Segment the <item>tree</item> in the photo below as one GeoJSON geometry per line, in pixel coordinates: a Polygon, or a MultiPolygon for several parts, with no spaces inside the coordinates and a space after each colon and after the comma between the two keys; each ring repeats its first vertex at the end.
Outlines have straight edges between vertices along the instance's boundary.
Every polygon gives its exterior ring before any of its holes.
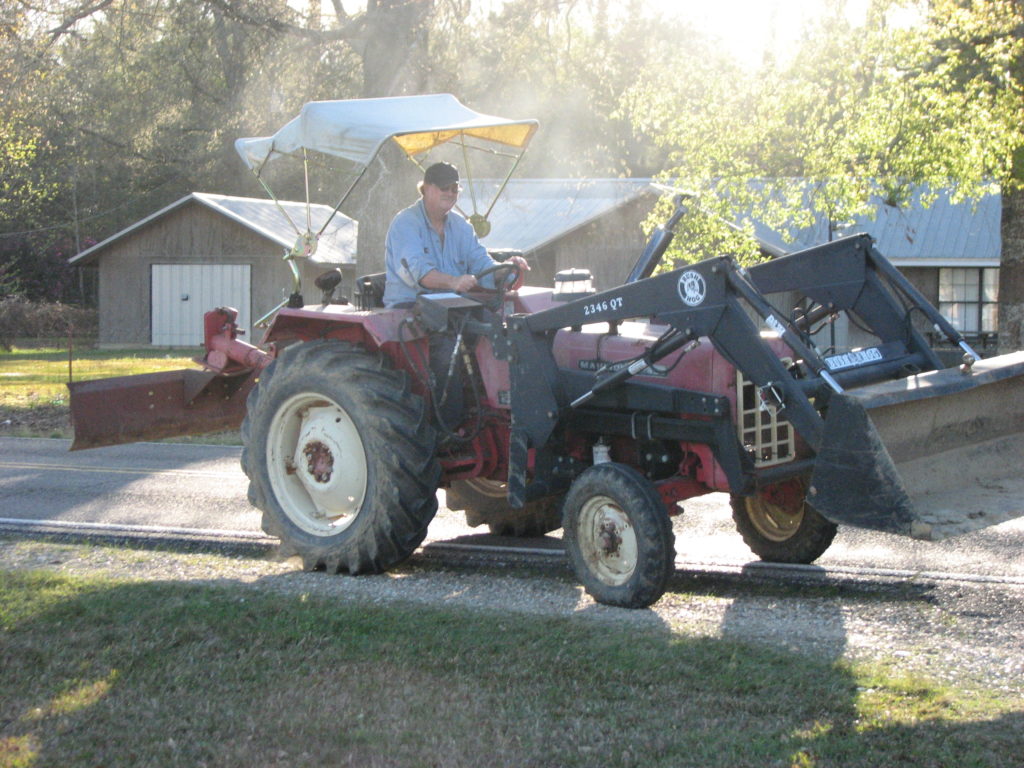
{"type": "MultiPolygon", "coordinates": [[[[291,6],[281,0],[202,0],[226,16],[251,28],[270,30],[274,33],[320,47],[339,44],[347,46],[361,62],[362,86],[356,96],[376,97],[419,92],[428,63],[425,57],[430,28],[437,4],[434,0],[366,0],[364,10],[349,14],[341,0],[332,0],[333,15],[324,20],[319,2],[312,2],[305,18],[298,18],[291,6]]],[[[453,7],[468,6],[468,0],[449,0],[453,7]]]]}
{"type": "Polygon", "coordinates": [[[1021,317],[1024,287],[1021,270],[1024,222],[1020,193],[1022,108],[1021,51],[1022,9],[1015,0],[933,0],[927,18],[912,26],[894,25],[890,19],[898,1],[875,0],[862,26],[850,26],[841,0],[835,0],[821,23],[809,30],[792,62],[771,62],[743,80],[721,78],[712,85],[717,106],[671,121],[665,100],[648,100],[643,120],[667,122],[662,137],[675,150],[672,176],[709,195],[706,203],[733,220],[756,213],[768,223],[801,225],[810,210],[825,211],[836,228],[866,209],[873,194],[900,206],[914,187],[949,188],[960,198],[978,197],[995,182],[1002,184],[1007,205],[1001,296],[1001,345],[1011,349],[1023,347],[1021,317]]]}
{"type": "MultiPolygon", "coordinates": [[[[332,3],[333,15],[322,15],[319,1],[304,10],[282,0],[53,0],[37,7],[19,0],[20,17],[34,17],[35,25],[6,25],[10,40],[35,55],[22,57],[35,67],[21,82],[31,82],[38,94],[39,140],[54,149],[53,170],[64,182],[59,189],[64,214],[51,209],[51,220],[61,218],[71,232],[79,223],[90,234],[103,237],[195,189],[239,194],[256,193],[260,189],[238,160],[232,144],[237,137],[272,132],[294,116],[303,103],[313,100],[415,91],[421,83],[428,24],[434,12],[434,0],[370,0],[364,11],[348,14],[340,0],[332,3]]],[[[17,178],[26,181],[44,172],[40,163],[29,163],[18,169],[17,178]]],[[[283,195],[301,192],[301,181],[282,186],[283,195]]],[[[24,223],[28,210],[16,205],[11,214],[24,223]]]]}
{"type": "Polygon", "coordinates": [[[967,103],[974,114],[965,115],[968,120],[975,116],[980,104],[986,111],[983,121],[969,123],[973,130],[982,132],[996,157],[990,161],[992,177],[1000,183],[1003,191],[1002,242],[999,294],[999,346],[1002,353],[1024,348],[1024,6],[1017,0],[966,1],[936,0],[928,17],[932,40],[930,61],[923,69],[925,86],[941,95],[948,95],[954,106],[967,103]]]}
{"type": "Polygon", "coordinates": [[[59,186],[47,164],[52,156],[52,149],[37,118],[40,102],[37,76],[40,68],[39,45],[25,32],[30,26],[28,14],[18,7],[9,7],[0,12],[0,91],[3,95],[0,105],[0,297],[5,295],[31,293],[36,283],[26,269],[32,263],[34,254],[45,251],[56,233],[47,225],[48,215],[59,192],[59,186]]]}
{"type": "Polygon", "coordinates": [[[542,127],[524,160],[522,174],[548,177],[567,176],[650,176],[664,168],[668,152],[642,122],[632,116],[635,103],[630,94],[647,72],[672,69],[687,71],[686,81],[722,60],[702,35],[678,21],[657,17],[643,0],[612,4],[605,0],[517,0],[507,3],[476,26],[464,25],[449,38],[438,36],[431,49],[431,61],[442,62],[436,69],[449,74],[447,81],[434,80],[435,88],[459,93],[484,112],[538,118],[542,127]]]}
{"type": "MultiPolygon", "coordinates": [[[[245,24],[224,13],[216,3],[197,0],[98,0],[88,4],[49,2],[28,14],[36,23],[6,26],[8,43],[23,55],[19,84],[33,95],[32,118],[14,135],[38,138],[38,146],[48,148],[49,156],[28,162],[17,170],[20,181],[38,186],[39,179],[49,177],[59,181],[46,218],[78,241],[90,234],[103,237],[195,189],[241,194],[258,189],[235,155],[233,143],[237,137],[272,130],[290,118],[305,100],[354,95],[359,81],[351,55],[314,41],[300,45],[280,31],[245,24]]],[[[28,207],[21,205],[6,208],[21,230],[32,229],[28,207]]],[[[301,21],[300,14],[288,8],[291,18],[301,21]]]]}
{"type": "MultiPolygon", "coordinates": [[[[480,111],[541,119],[543,126],[519,173],[546,176],[603,176],[648,175],[663,167],[668,150],[655,140],[661,124],[642,125],[633,112],[644,107],[640,89],[646,70],[666,70],[666,61],[686,71],[685,81],[699,83],[718,60],[697,32],[654,17],[643,0],[512,0],[488,13],[474,0],[368,0],[356,11],[357,4],[260,0],[13,0],[0,11],[0,31],[11,55],[0,64],[5,109],[16,89],[32,103],[19,108],[10,135],[30,151],[9,174],[20,189],[49,190],[46,197],[24,198],[5,209],[12,232],[45,229],[67,241],[104,238],[193,190],[238,194],[263,194],[232,148],[235,138],[274,132],[310,100],[449,91],[480,111]]],[[[367,200],[360,230],[370,239],[374,226],[384,227],[397,202],[376,195],[385,186],[397,185],[403,197],[413,188],[387,155],[356,191],[367,200]],[[388,185],[375,181],[382,172],[388,185]]],[[[285,174],[274,190],[283,197],[304,196],[302,173],[285,174]]],[[[336,197],[321,196],[316,201],[336,204],[336,197]]]]}

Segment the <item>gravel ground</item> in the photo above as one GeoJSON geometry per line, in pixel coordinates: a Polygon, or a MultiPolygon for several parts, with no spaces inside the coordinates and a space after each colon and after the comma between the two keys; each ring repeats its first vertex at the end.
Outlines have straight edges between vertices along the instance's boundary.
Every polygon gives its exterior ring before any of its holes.
{"type": "Polygon", "coordinates": [[[887,664],[891,672],[908,671],[970,689],[989,689],[1005,695],[1024,695],[1024,614],[1020,611],[1024,587],[938,581],[846,579],[794,583],[792,579],[701,571],[679,571],[664,597],[649,610],[631,611],[595,604],[577,585],[563,562],[522,562],[454,556],[426,549],[389,574],[355,578],[303,572],[297,560],[279,561],[275,556],[231,549],[178,551],[163,547],[121,547],[5,536],[0,537],[0,561],[7,570],[35,569],[80,575],[98,575],[144,581],[167,581],[229,585],[371,603],[414,602],[483,611],[515,612],[635,626],[646,631],[701,636],[725,636],[828,659],[871,660],[887,664]]]}

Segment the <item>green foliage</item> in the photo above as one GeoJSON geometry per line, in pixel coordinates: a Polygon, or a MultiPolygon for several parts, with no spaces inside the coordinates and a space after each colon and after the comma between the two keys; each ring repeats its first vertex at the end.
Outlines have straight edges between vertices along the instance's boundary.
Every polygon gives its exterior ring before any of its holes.
{"type": "Polygon", "coordinates": [[[953,0],[937,0],[931,6],[924,36],[922,64],[913,81],[927,110],[938,115],[941,149],[952,151],[937,162],[952,165],[955,179],[992,178],[1004,184],[1020,183],[1023,169],[1012,161],[1023,145],[1022,118],[1024,114],[1024,9],[1019,2],[1004,0],[967,4],[953,0]]]}
{"type": "MultiPolygon", "coordinates": [[[[674,237],[656,272],[670,271],[684,265],[719,256],[730,256],[746,266],[763,258],[749,221],[739,226],[729,223],[730,211],[717,200],[695,197],[685,202],[687,212],[674,228],[674,237]],[[709,202],[715,207],[707,207],[709,202]]],[[[650,232],[656,227],[663,227],[673,213],[675,196],[666,194],[654,208],[645,223],[645,229],[650,232]]]]}
{"type": "Polygon", "coordinates": [[[900,2],[876,2],[862,25],[851,25],[840,3],[808,30],[792,61],[770,61],[743,76],[727,72],[702,80],[700,93],[672,87],[671,75],[654,72],[637,93],[637,114],[672,151],[672,167],[665,176],[702,195],[706,204],[736,223],[751,215],[779,230],[810,225],[812,212],[824,215],[833,230],[873,210],[872,195],[897,206],[906,203],[913,188],[953,188],[955,198],[976,197],[988,191],[993,180],[1007,181],[1014,149],[1021,144],[1020,12],[1016,3],[971,4],[969,8],[951,1],[932,4],[934,16],[927,25],[895,26],[888,20],[900,2]]]}
{"type": "Polygon", "coordinates": [[[17,263],[17,252],[27,249],[45,249],[47,242],[46,221],[61,190],[50,165],[53,159],[52,149],[44,137],[43,130],[32,122],[29,114],[0,115],[0,297],[24,288],[24,281],[17,263]]]}
{"type": "MultiPolygon", "coordinates": [[[[0,44],[0,236],[18,232],[33,254],[56,253],[56,244],[100,239],[195,189],[254,196],[263,193],[236,157],[232,142],[240,136],[265,135],[289,120],[306,100],[449,90],[483,112],[540,118],[543,127],[520,168],[523,176],[663,176],[674,185],[699,193],[704,207],[740,225],[752,216],[779,229],[806,227],[814,209],[835,228],[868,211],[871,195],[902,205],[913,185],[953,186],[960,196],[977,195],[991,179],[1005,182],[1021,172],[1022,54],[1020,3],[933,1],[923,23],[907,26],[893,23],[902,0],[875,0],[863,23],[848,20],[844,0],[832,0],[786,58],[769,55],[760,67],[746,70],[727,58],[703,32],[657,15],[645,0],[515,0],[487,7],[473,0],[378,0],[355,12],[340,3],[306,5],[275,0],[116,0],[83,7],[68,0],[52,0],[29,13],[23,3],[3,10],[0,44]]],[[[726,249],[747,259],[750,241],[708,240],[717,224],[687,222],[678,259],[726,249]]],[[[282,195],[303,195],[303,180],[296,176],[284,179],[282,195]]],[[[0,276],[9,291],[22,272],[8,267],[0,276]]]]}
{"type": "Polygon", "coordinates": [[[28,248],[43,252],[50,243],[50,220],[61,191],[56,148],[48,141],[46,126],[52,116],[45,113],[42,90],[46,69],[45,47],[36,36],[32,21],[34,17],[23,4],[8,4],[0,14],[0,297],[25,288],[23,277],[13,254],[28,248]]]}

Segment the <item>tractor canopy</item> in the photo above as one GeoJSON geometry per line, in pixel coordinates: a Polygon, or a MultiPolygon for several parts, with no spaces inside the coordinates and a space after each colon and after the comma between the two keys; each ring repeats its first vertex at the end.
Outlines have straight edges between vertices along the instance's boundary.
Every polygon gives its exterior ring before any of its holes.
{"type": "Polygon", "coordinates": [[[266,163],[279,156],[300,154],[305,149],[343,158],[359,166],[367,166],[387,140],[393,139],[409,157],[421,154],[452,140],[470,137],[524,151],[538,126],[537,120],[513,120],[479,113],[465,106],[449,93],[400,97],[312,102],[305,105],[299,115],[269,137],[241,138],[234,144],[245,165],[258,174],[266,163]]]}
{"type": "Polygon", "coordinates": [[[301,161],[305,169],[308,209],[309,203],[310,155],[319,155],[340,159],[346,168],[340,175],[350,180],[326,222],[314,233],[307,214],[306,231],[289,217],[298,237],[292,256],[305,256],[315,249],[317,239],[347,199],[385,143],[392,140],[410,160],[423,170],[422,158],[433,149],[449,142],[462,150],[463,172],[468,180],[473,180],[469,151],[479,152],[508,161],[507,173],[491,201],[478,209],[477,200],[473,197],[471,213],[456,207],[470,221],[479,238],[491,231],[487,218],[515,170],[539,124],[533,119],[516,120],[479,113],[467,107],[449,93],[411,96],[312,102],[306,104],[297,116],[271,136],[237,139],[235,149],[271,198],[277,199],[263,173],[275,158],[286,157],[301,161]]]}

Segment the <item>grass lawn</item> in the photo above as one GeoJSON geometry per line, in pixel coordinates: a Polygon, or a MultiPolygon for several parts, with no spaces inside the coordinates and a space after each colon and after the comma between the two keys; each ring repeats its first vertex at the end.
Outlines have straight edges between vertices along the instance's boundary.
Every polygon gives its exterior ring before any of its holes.
{"type": "MultiPolygon", "coordinates": [[[[72,434],[70,422],[67,383],[69,376],[68,350],[56,348],[27,348],[15,346],[11,352],[0,352],[0,436],[69,438],[72,434]]],[[[201,354],[203,349],[197,347],[193,350],[167,350],[147,348],[128,350],[101,350],[85,348],[74,350],[71,366],[71,376],[76,381],[198,367],[192,358],[201,354]]],[[[206,442],[237,442],[236,432],[202,440],[206,442]]]]}
{"type": "Polygon", "coordinates": [[[323,597],[223,582],[217,586],[97,579],[38,572],[0,572],[0,766],[473,766],[841,766],[1018,767],[1024,750],[1024,718],[1018,703],[887,674],[883,669],[812,660],[803,655],[660,629],[636,630],[612,623],[332,601],[323,597]]]}

